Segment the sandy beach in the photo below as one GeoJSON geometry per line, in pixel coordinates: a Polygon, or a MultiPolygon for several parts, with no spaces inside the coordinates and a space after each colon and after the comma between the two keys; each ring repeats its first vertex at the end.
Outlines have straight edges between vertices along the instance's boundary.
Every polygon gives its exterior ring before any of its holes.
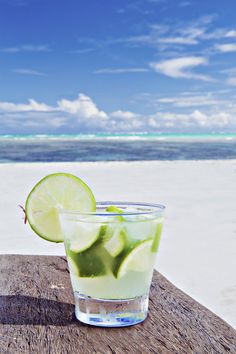
{"type": "Polygon", "coordinates": [[[34,235],[30,228],[23,224],[22,213],[17,204],[24,204],[27,195],[36,182],[47,174],[55,172],[69,172],[77,175],[86,181],[93,191],[97,200],[119,200],[162,203],[167,207],[165,224],[159,253],[156,263],[156,269],[164,275],[178,287],[220,316],[232,326],[236,327],[236,215],[235,211],[236,199],[236,160],[226,161],[159,161],[141,162],[57,163],[44,163],[0,164],[0,188],[1,196],[0,211],[1,215],[0,232],[0,254],[42,254],[59,255],[64,254],[63,244],[55,244],[47,242],[34,235]]]}

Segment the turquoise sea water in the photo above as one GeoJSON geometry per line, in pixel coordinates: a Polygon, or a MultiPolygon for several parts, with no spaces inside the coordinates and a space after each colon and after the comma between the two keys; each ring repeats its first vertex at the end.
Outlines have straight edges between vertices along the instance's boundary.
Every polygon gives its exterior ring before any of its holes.
{"type": "Polygon", "coordinates": [[[229,140],[236,139],[236,133],[228,134],[230,133],[212,134],[162,134],[142,133],[118,134],[95,133],[91,134],[44,134],[18,135],[10,134],[0,135],[0,140],[5,139],[13,139],[17,140],[28,139],[33,139],[33,140],[37,139],[42,140],[47,139],[51,139],[55,140],[64,139],[68,140],[69,139],[81,140],[108,139],[132,140],[136,139],[145,140],[229,140]]]}
{"type": "Polygon", "coordinates": [[[65,135],[0,135],[0,163],[17,162],[49,162],[82,161],[129,161],[152,160],[179,160],[236,159],[236,134],[208,134],[203,135],[189,134],[144,134],[87,134],[65,135]]]}

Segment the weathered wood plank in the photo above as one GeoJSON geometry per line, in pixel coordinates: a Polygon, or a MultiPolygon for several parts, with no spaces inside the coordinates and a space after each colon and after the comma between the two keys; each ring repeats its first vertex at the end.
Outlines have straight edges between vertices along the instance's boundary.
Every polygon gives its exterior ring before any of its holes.
{"type": "Polygon", "coordinates": [[[75,319],[72,293],[66,261],[64,257],[0,255],[0,353],[60,354],[75,353],[89,354],[93,353],[106,354],[144,353],[167,354],[171,353],[182,354],[211,354],[236,353],[236,332],[221,319],[178,289],[161,275],[155,271],[151,292],[149,317],[145,322],[132,327],[122,328],[100,328],[83,325],[75,319]]]}

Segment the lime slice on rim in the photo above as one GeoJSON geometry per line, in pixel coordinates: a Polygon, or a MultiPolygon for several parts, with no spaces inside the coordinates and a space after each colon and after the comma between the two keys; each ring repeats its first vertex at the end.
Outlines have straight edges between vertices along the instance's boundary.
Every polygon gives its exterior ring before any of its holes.
{"type": "Polygon", "coordinates": [[[96,203],[92,192],[86,184],[79,178],[71,174],[65,173],[55,173],[47,176],[38,182],[29,194],[26,201],[25,207],[27,219],[33,231],[41,237],[52,242],[63,242],[64,238],[60,226],[58,212],[63,209],[72,211],[74,210],[78,210],[82,212],[90,212],[96,210],[96,203]]]}
{"type": "Polygon", "coordinates": [[[150,267],[151,253],[151,249],[153,241],[152,239],[147,239],[137,243],[130,251],[124,255],[123,256],[118,264],[114,273],[116,277],[116,278],[120,278],[124,276],[128,271],[135,271],[140,272],[145,271],[150,267]]]}

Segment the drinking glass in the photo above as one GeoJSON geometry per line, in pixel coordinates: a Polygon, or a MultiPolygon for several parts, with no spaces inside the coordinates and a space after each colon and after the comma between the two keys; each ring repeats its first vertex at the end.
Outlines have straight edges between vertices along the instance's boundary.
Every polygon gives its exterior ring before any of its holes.
{"type": "Polygon", "coordinates": [[[147,317],[149,293],[155,260],[162,230],[164,206],[157,204],[118,202],[110,201],[97,203],[96,212],[85,212],[61,210],[59,215],[61,227],[64,234],[64,241],[75,302],[75,314],[78,320],[87,324],[106,327],[117,327],[133,325],[142,321],[147,317]]]}

